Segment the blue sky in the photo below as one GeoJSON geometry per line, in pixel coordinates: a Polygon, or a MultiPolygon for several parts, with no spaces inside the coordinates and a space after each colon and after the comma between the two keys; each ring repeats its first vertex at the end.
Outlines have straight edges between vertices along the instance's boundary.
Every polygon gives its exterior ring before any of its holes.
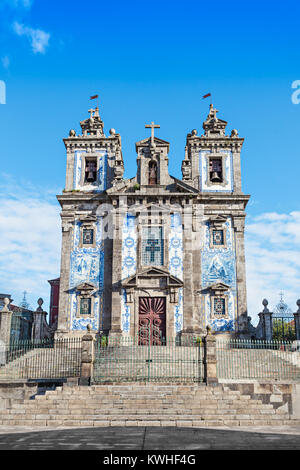
{"type": "MultiPolygon", "coordinates": [[[[6,265],[5,258],[18,269],[19,277],[0,277],[0,291],[11,292],[19,303],[26,288],[32,306],[40,295],[49,296],[46,280],[59,275],[59,233],[46,224],[53,223],[59,226],[55,196],[65,187],[65,150],[62,140],[72,128],[79,129],[79,121],[87,117],[91,94],[100,94],[100,113],[104,121],[106,134],[112,126],[121,134],[127,178],[134,175],[136,166],[135,142],[150,134],[143,126],[153,120],[162,126],[156,135],[170,142],[170,173],[180,178],[186,134],[195,128],[200,132],[210,103],[200,98],[210,91],[220,117],[228,121],[228,132],[235,127],[245,139],[242,155],[243,191],[252,196],[248,208],[247,258],[250,296],[258,299],[251,306],[252,310],[260,309],[262,295],[276,302],[281,288],[293,308],[299,295],[299,265],[299,156],[300,104],[292,103],[292,82],[300,80],[299,59],[300,4],[296,1],[276,2],[227,2],[175,1],[127,2],[32,0],[0,0],[0,79],[6,83],[6,105],[0,105],[1,139],[1,179],[2,225],[12,213],[15,223],[27,228],[29,213],[25,221],[19,210],[25,200],[27,208],[41,201],[49,206],[49,220],[37,220],[29,224],[26,249],[18,237],[12,247],[11,241],[16,235],[16,229],[2,235],[5,247],[0,255],[0,262],[6,265]],[[32,273],[32,260],[23,266],[28,250],[37,248],[44,266],[32,273]],[[54,237],[49,241],[48,258],[41,258],[43,243],[37,239],[40,229],[43,233],[43,242],[48,232],[54,237]],[[258,272],[256,257],[263,258],[264,263],[258,272]],[[18,263],[15,257],[17,250],[19,254],[18,263]]],[[[32,208],[35,217],[37,205],[32,208]]]]}

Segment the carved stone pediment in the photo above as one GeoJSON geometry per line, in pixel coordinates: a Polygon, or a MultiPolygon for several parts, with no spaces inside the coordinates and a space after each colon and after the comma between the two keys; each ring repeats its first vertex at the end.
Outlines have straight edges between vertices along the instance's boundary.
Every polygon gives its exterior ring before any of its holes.
{"type": "Polygon", "coordinates": [[[88,282],[84,282],[76,286],[75,289],[77,291],[82,295],[90,295],[97,291],[97,287],[92,283],[88,282]]]}
{"type": "MultiPolygon", "coordinates": [[[[169,148],[170,143],[166,141],[155,136],[153,140],[155,145],[159,147],[160,146],[165,146],[169,148]]],[[[136,143],[136,148],[141,147],[143,146],[148,147],[150,142],[151,142],[151,138],[149,137],[147,138],[146,138],[137,142],[136,143]]]]}
{"type": "Polygon", "coordinates": [[[79,220],[80,221],[86,223],[92,223],[97,221],[97,217],[96,215],[88,214],[80,214],[78,218],[79,220]]]}
{"type": "Polygon", "coordinates": [[[228,218],[222,215],[218,215],[214,216],[213,215],[209,217],[209,222],[211,225],[213,227],[217,229],[221,229],[226,221],[227,219],[228,218]]]}
{"type": "Polygon", "coordinates": [[[179,279],[171,274],[167,271],[157,267],[149,266],[149,267],[140,271],[134,275],[122,281],[122,286],[125,288],[153,287],[168,288],[179,288],[183,286],[183,282],[179,279]]]}
{"type": "Polygon", "coordinates": [[[220,282],[216,283],[215,283],[209,286],[207,289],[216,295],[220,295],[229,290],[230,288],[230,286],[224,283],[220,282]]]}

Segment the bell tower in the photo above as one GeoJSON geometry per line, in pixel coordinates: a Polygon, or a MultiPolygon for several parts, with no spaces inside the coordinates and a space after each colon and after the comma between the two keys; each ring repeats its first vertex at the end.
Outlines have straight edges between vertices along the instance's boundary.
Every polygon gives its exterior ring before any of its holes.
{"type": "Polygon", "coordinates": [[[204,134],[199,137],[196,129],[187,135],[185,153],[185,158],[182,163],[182,170],[183,180],[195,187],[201,192],[224,192],[233,194],[242,192],[241,183],[241,176],[240,155],[244,139],[239,137],[237,130],[233,129],[230,136],[225,134],[227,122],[217,117],[218,110],[211,103],[208,116],[203,124],[204,134]]]}
{"type": "Polygon", "coordinates": [[[202,244],[199,248],[201,259],[201,274],[199,294],[202,307],[202,317],[203,325],[210,325],[212,329],[219,332],[242,331],[247,323],[247,308],[244,233],[246,216],[245,209],[250,196],[242,193],[240,153],[245,139],[239,137],[237,130],[232,130],[230,135],[226,135],[227,122],[217,117],[218,110],[211,103],[207,117],[203,124],[204,135],[199,136],[196,129],[187,134],[185,152],[185,157],[182,163],[182,171],[183,181],[198,190],[198,199],[203,208],[202,244]]]}
{"type": "Polygon", "coordinates": [[[75,130],[70,130],[68,138],[63,139],[67,151],[66,184],[62,194],[56,196],[61,206],[62,238],[58,325],[57,335],[63,334],[72,335],[81,334],[89,324],[92,332],[96,332],[105,327],[109,322],[111,307],[110,289],[111,285],[111,260],[112,240],[104,237],[104,217],[99,208],[102,204],[107,202],[106,191],[122,181],[124,169],[120,136],[113,128],[109,132],[109,137],[104,134],[104,124],[99,114],[99,107],[89,110],[90,117],[80,122],[81,134],[77,134],[75,130]]]}
{"type": "Polygon", "coordinates": [[[65,191],[86,191],[102,192],[123,178],[124,168],[121,146],[121,138],[114,129],[110,129],[110,136],[106,137],[104,133],[104,124],[99,114],[99,107],[89,110],[90,117],[80,122],[82,133],[81,135],[77,135],[75,130],[70,130],[68,138],[64,139],[67,152],[67,166],[65,191]]]}

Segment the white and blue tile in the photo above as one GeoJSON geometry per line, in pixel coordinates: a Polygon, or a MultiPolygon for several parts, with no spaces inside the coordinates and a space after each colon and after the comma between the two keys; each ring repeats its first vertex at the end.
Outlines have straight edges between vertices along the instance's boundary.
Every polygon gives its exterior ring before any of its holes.
{"type": "Polygon", "coordinates": [[[226,185],[215,184],[212,186],[207,184],[208,175],[207,160],[206,156],[212,152],[207,150],[205,151],[199,151],[199,162],[200,184],[200,190],[204,192],[233,192],[233,159],[231,151],[224,150],[219,154],[225,155],[225,171],[226,185]]]}
{"type": "MultiPolygon", "coordinates": [[[[127,213],[124,217],[123,221],[122,234],[122,280],[123,280],[135,274],[137,266],[137,244],[136,219],[134,215],[127,213]]],[[[121,298],[121,328],[125,333],[129,333],[130,325],[130,307],[127,303],[126,292],[123,288],[121,298]]]]}
{"type": "Polygon", "coordinates": [[[70,279],[69,283],[70,293],[70,303],[69,301],[71,330],[85,330],[87,325],[90,324],[93,330],[98,330],[100,325],[100,318],[102,318],[103,304],[104,272],[104,253],[102,237],[102,218],[98,218],[96,224],[96,247],[90,248],[79,248],[80,236],[80,230],[81,222],[76,220],[73,233],[72,248],[70,256],[70,279]],[[97,290],[94,295],[94,315],[89,318],[78,318],[76,315],[77,309],[78,295],[75,287],[84,282],[91,282],[96,286],[97,290]]]}
{"type": "MultiPolygon", "coordinates": [[[[171,214],[171,222],[170,226],[169,247],[168,246],[169,253],[169,270],[170,274],[176,276],[178,279],[183,280],[183,237],[182,218],[180,213],[171,214]]],[[[183,290],[184,289],[180,288],[178,294],[178,304],[175,305],[174,310],[174,324],[175,332],[178,333],[183,330],[183,290]]]]}
{"type": "Polygon", "coordinates": [[[81,179],[83,163],[83,159],[89,154],[86,151],[78,150],[74,152],[74,165],[73,184],[73,188],[77,190],[88,190],[99,192],[101,192],[105,190],[107,186],[106,182],[107,174],[107,152],[103,150],[104,151],[96,151],[95,153],[99,158],[98,181],[97,187],[93,184],[84,184],[84,186],[81,185],[81,179]]]}
{"type": "Polygon", "coordinates": [[[230,331],[234,329],[234,324],[236,316],[236,262],[234,238],[234,233],[232,225],[232,221],[229,216],[225,222],[226,238],[226,247],[218,247],[210,248],[210,225],[209,221],[205,222],[204,227],[204,246],[201,255],[202,277],[202,288],[204,289],[215,283],[220,282],[227,284],[230,288],[229,292],[224,292],[228,297],[228,318],[218,319],[211,319],[210,294],[205,295],[205,314],[206,324],[210,325],[215,331],[230,331]]]}

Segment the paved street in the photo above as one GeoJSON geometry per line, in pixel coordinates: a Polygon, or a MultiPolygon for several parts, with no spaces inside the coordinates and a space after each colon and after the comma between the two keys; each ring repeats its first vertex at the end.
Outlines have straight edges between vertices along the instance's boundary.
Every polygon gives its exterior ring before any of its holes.
{"type": "Polygon", "coordinates": [[[30,430],[4,429],[0,427],[0,450],[117,450],[187,450],[300,450],[300,426],[292,428],[280,427],[272,430],[265,428],[240,429],[226,428],[198,428],[194,429],[190,428],[154,427],[134,427],[84,428],[34,431],[30,430]]]}

